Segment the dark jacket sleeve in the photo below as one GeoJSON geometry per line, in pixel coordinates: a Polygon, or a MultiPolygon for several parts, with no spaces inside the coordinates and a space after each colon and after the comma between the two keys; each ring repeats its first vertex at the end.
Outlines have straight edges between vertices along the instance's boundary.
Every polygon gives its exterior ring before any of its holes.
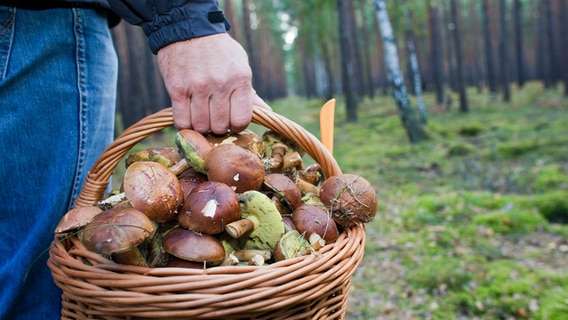
{"type": "Polygon", "coordinates": [[[222,12],[219,8],[216,0],[173,0],[169,1],[159,0],[152,1],[146,0],[108,0],[113,11],[126,21],[132,24],[141,26],[148,37],[151,51],[156,54],[159,49],[171,43],[214,34],[226,32],[230,27],[222,12]]]}

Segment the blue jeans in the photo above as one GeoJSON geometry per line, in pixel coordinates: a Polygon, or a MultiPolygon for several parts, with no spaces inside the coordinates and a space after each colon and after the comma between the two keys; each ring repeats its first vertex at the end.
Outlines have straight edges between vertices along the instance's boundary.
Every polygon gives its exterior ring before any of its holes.
{"type": "Polygon", "coordinates": [[[0,319],[59,319],[61,311],[61,291],[55,286],[49,269],[46,264],[50,244],[54,237],[53,231],[61,217],[72,205],[90,168],[113,138],[117,75],[117,58],[109,31],[105,12],[93,9],[66,8],[35,11],[0,6],[0,250],[0,319]]]}

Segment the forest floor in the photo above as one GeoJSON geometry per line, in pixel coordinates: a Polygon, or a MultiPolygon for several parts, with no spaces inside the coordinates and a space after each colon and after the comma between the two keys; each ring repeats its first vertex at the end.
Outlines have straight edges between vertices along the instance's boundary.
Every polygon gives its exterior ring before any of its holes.
{"type": "MultiPolygon", "coordinates": [[[[469,113],[461,113],[457,105],[458,97],[452,96],[453,105],[448,110],[435,105],[431,94],[424,94],[428,123],[424,126],[429,139],[415,144],[409,143],[391,96],[379,96],[359,102],[358,122],[346,122],[344,107],[340,99],[336,108],[336,120],[334,156],[344,172],[360,174],[372,183],[378,192],[379,210],[375,219],[367,224],[365,257],[353,275],[346,316],[347,320],[390,319],[397,320],[428,319],[568,319],[568,174],[568,98],[563,96],[561,88],[545,90],[540,83],[530,83],[522,89],[513,88],[511,102],[503,103],[500,97],[491,98],[487,92],[468,89],[469,113]]],[[[292,97],[271,102],[274,110],[319,136],[318,112],[324,101],[292,97]]]]}
{"type": "MultiPolygon", "coordinates": [[[[391,97],[380,97],[360,102],[358,123],[344,122],[342,106],[338,105],[334,155],[343,171],[360,174],[372,182],[379,194],[379,212],[375,220],[367,225],[367,238],[364,260],[353,276],[346,319],[568,319],[568,174],[568,99],[562,95],[562,89],[544,90],[539,83],[532,83],[519,90],[514,88],[511,103],[502,103],[500,97],[491,98],[484,92],[468,91],[469,113],[461,113],[455,104],[448,110],[433,106],[432,96],[425,96],[429,119],[425,127],[429,140],[416,144],[409,144],[391,97]]],[[[294,112],[300,102],[283,101],[275,105],[275,110],[285,115],[298,115],[292,119],[317,133],[317,105],[309,108],[314,113],[294,112]]]]}

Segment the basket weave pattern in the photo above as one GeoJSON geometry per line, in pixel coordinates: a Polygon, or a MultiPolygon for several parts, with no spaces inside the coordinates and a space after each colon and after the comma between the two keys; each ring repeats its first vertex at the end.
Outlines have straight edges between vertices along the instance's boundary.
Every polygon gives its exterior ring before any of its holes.
{"type": "MultiPolygon", "coordinates": [[[[182,268],[147,268],[117,264],[85,249],[76,237],[61,240],[55,239],[50,249],[49,266],[56,284],[62,289],[62,319],[299,319],[343,319],[345,312],[352,275],[362,259],[365,241],[365,231],[363,226],[344,229],[336,242],[325,246],[315,254],[278,262],[265,266],[222,266],[201,270],[182,268]]],[[[90,206],[102,199],[109,180],[115,168],[127,152],[137,143],[152,134],[173,124],[171,109],[165,109],[143,119],[123,132],[103,153],[91,170],[76,202],[76,206],[90,206]]],[[[341,170],[332,156],[314,136],[295,123],[273,112],[254,107],[253,122],[278,132],[295,141],[321,166],[326,177],[340,174],[341,170]]]]}

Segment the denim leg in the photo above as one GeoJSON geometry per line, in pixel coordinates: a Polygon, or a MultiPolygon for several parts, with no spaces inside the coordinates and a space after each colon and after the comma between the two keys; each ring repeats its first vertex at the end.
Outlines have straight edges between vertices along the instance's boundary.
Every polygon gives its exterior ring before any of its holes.
{"type": "Polygon", "coordinates": [[[69,209],[78,193],[89,169],[113,138],[117,74],[117,59],[108,28],[105,13],[90,9],[57,9],[30,11],[0,6],[0,240],[0,319],[60,319],[61,291],[55,286],[49,269],[46,265],[49,245],[53,239],[53,231],[61,216],[69,209]]]}

